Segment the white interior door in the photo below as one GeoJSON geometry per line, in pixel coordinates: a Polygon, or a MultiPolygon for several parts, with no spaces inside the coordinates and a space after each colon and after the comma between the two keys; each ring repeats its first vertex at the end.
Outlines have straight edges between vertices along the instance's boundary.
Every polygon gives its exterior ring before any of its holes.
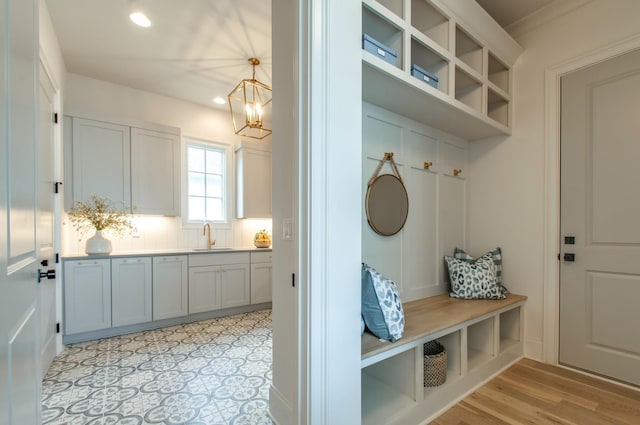
{"type": "Polygon", "coordinates": [[[40,373],[39,307],[37,286],[38,252],[36,240],[37,181],[36,176],[37,151],[38,43],[36,23],[38,16],[38,0],[0,0],[0,91],[2,95],[0,107],[0,169],[2,176],[0,180],[0,424],[41,424],[40,373]]]}
{"type": "Polygon", "coordinates": [[[638,326],[640,319],[640,182],[637,170],[640,159],[640,51],[635,51],[563,77],[561,81],[562,98],[561,113],[561,241],[562,251],[560,283],[560,363],[572,366],[640,386],[640,340],[638,326]]]}

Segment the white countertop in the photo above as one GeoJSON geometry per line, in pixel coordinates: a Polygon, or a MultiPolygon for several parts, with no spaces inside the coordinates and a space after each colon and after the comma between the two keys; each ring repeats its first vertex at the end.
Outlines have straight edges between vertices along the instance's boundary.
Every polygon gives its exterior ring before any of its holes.
{"type": "Polygon", "coordinates": [[[210,249],[202,248],[186,248],[164,249],[154,250],[132,251],[119,251],[108,254],[100,254],[90,255],[83,253],[66,254],[62,256],[62,260],[75,260],[98,259],[118,258],[122,257],[151,256],[181,255],[204,254],[226,253],[233,252],[256,252],[271,251],[273,248],[257,248],[252,245],[247,247],[214,247],[210,249]]]}

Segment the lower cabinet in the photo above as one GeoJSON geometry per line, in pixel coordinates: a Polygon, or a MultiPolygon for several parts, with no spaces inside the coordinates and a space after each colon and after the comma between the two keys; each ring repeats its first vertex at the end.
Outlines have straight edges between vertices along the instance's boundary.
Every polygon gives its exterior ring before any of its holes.
{"type": "Polygon", "coordinates": [[[86,339],[118,334],[117,327],[141,325],[127,330],[154,327],[152,322],[185,317],[197,313],[205,313],[228,308],[271,302],[271,251],[255,253],[236,252],[136,257],[117,257],[102,259],[65,259],[63,263],[64,273],[64,335],[68,342],[78,342],[86,339]]]}
{"type": "Polygon", "coordinates": [[[158,320],[186,316],[188,313],[188,256],[181,256],[154,257],[152,262],[153,266],[153,320],[158,320]]]}
{"type": "Polygon", "coordinates": [[[251,304],[258,304],[272,301],[272,255],[271,250],[267,252],[251,252],[251,304]]]}
{"type": "Polygon", "coordinates": [[[68,335],[104,329],[111,327],[111,273],[110,260],[106,259],[98,260],[81,260],[65,261],[64,266],[64,294],[65,334],[68,335]]]}
{"type": "Polygon", "coordinates": [[[112,327],[148,322],[152,320],[152,270],[150,257],[134,257],[132,258],[120,258],[111,260],[112,272],[111,288],[112,292],[112,327]]]}
{"type": "Polygon", "coordinates": [[[197,267],[190,267],[188,280],[189,290],[189,295],[188,310],[189,314],[199,313],[213,310],[217,310],[221,308],[220,297],[220,286],[218,282],[218,274],[219,266],[201,266],[197,267]]]}
{"type": "Polygon", "coordinates": [[[249,252],[241,253],[222,253],[189,255],[189,314],[197,313],[250,304],[250,261],[249,252]]]}

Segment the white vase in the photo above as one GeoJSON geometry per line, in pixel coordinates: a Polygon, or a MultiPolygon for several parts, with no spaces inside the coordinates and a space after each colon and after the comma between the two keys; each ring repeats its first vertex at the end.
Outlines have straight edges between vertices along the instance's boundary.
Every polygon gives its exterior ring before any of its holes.
{"type": "Polygon", "coordinates": [[[107,239],[102,236],[102,231],[97,230],[94,236],[88,239],[86,243],[85,252],[90,255],[101,254],[108,254],[112,252],[112,246],[111,241],[107,239]]]}

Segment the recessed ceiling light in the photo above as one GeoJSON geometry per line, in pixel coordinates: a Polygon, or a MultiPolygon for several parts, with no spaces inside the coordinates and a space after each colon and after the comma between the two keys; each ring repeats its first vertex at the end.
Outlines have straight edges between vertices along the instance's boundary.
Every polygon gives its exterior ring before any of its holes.
{"type": "Polygon", "coordinates": [[[141,27],[147,28],[151,26],[151,22],[150,20],[144,13],[140,12],[134,12],[129,15],[129,16],[132,22],[141,27]]]}
{"type": "Polygon", "coordinates": [[[220,97],[216,97],[212,100],[217,104],[218,104],[222,105],[226,103],[226,100],[224,98],[220,97]]]}

